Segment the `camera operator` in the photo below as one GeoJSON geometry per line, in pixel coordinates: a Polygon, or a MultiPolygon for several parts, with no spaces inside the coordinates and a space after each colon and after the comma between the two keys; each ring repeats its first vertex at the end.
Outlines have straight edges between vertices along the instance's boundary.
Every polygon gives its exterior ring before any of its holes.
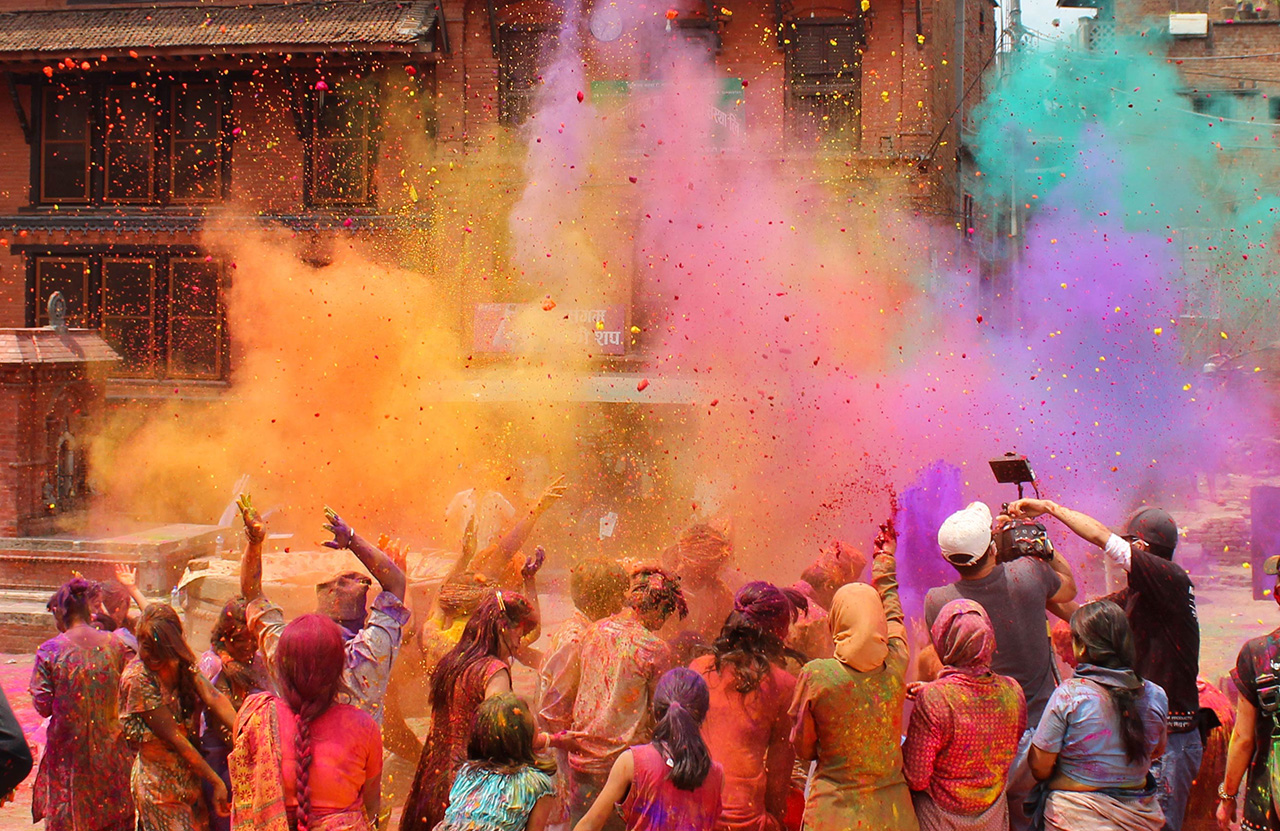
{"type": "Polygon", "coordinates": [[[1197,718],[1199,695],[1196,683],[1200,636],[1192,582],[1184,569],[1171,560],[1179,538],[1176,524],[1169,514],[1157,508],[1143,507],[1130,516],[1123,535],[1116,535],[1096,519],[1046,500],[1024,498],[1009,505],[1009,513],[1016,518],[1032,518],[1047,514],[1056,518],[1081,538],[1102,549],[1108,559],[1127,573],[1127,588],[1110,597],[1125,608],[1134,637],[1137,659],[1134,669],[1143,678],[1163,687],[1169,700],[1167,751],[1152,769],[1158,783],[1160,801],[1168,828],[1177,831],[1182,827],[1190,787],[1199,770],[1204,751],[1197,718]]]}
{"type": "Polygon", "coordinates": [[[1057,683],[1046,617],[1048,605],[1067,603],[1075,597],[1076,585],[1070,566],[1056,553],[1048,560],[1026,556],[1004,563],[997,562],[991,512],[985,504],[977,501],[948,517],[939,530],[938,541],[943,557],[957,570],[960,579],[950,585],[932,588],[926,594],[924,608],[927,625],[931,627],[943,605],[961,597],[981,604],[991,620],[996,642],[992,671],[1015,678],[1025,693],[1029,725],[1019,744],[1008,785],[1011,828],[1024,829],[1030,825],[1022,804],[1034,782],[1025,763],[1030,738],[1057,683]]]}

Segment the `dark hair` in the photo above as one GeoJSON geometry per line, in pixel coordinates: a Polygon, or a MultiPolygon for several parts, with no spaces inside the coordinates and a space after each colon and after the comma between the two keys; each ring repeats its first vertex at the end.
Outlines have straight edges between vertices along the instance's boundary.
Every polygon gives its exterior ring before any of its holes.
{"type": "Polygon", "coordinates": [[[547,773],[555,773],[555,763],[535,757],[533,745],[536,731],[530,706],[525,700],[512,693],[501,693],[485,699],[477,709],[467,747],[468,758],[473,761],[500,768],[513,769],[525,766],[532,766],[547,773]]]}
{"type": "Polygon", "coordinates": [[[465,671],[478,661],[491,657],[497,657],[502,637],[509,629],[518,627],[528,632],[536,623],[536,616],[530,603],[521,595],[513,593],[494,593],[485,599],[468,620],[458,643],[440,659],[432,675],[431,684],[431,701],[434,713],[433,722],[437,723],[448,710],[457,683],[465,671]]]}
{"type": "Polygon", "coordinates": [[[73,617],[87,623],[92,623],[94,618],[93,608],[101,596],[101,591],[97,583],[78,577],[74,577],[59,587],[50,600],[47,607],[61,623],[64,627],[69,625],[73,617]]]}
{"type": "Polygon", "coordinates": [[[99,583],[102,602],[107,612],[117,624],[117,628],[128,626],[128,612],[131,600],[128,590],[123,584],[116,580],[107,580],[99,583]]]}
{"type": "Polygon", "coordinates": [[[678,789],[691,791],[701,786],[711,771],[712,758],[699,729],[709,709],[709,690],[703,677],[694,670],[678,667],[667,672],[659,679],[654,692],[652,710],[656,723],[653,733],[652,743],[665,752],[671,763],[669,778],[678,789]]]}
{"type": "Polygon", "coordinates": [[[237,596],[230,599],[225,603],[216,620],[210,636],[210,644],[216,649],[225,649],[238,633],[248,629],[247,614],[247,600],[241,596],[237,596]]]}
{"type": "MultiPolygon", "coordinates": [[[[1105,668],[1132,670],[1136,661],[1136,654],[1130,626],[1123,610],[1111,600],[1102,600],[1088,603],[1078,608],[1071,618],[1070,627],[1073,638],[1083,648],[1082,662],[1105,668]]],[[[1120,721],[1120,732],[1127,759],[1132,763],[1141,760],[1147,752],[1145,728],[1137,702],[1138,697],[1143,691],[1143,686],[1136,689],[1107,686],[1106,690],[1116,706],[1120,721]]]]}
{"type": "MultiPolygon", "coordinates": [[[[195,654],[185,640],[182,623],[176,611],[166,603],[152,603],[144,609],[137,625],[138,656],[144,663],[176,661],[178,665],[177,680],[177,692],[182,712],[191,712],[195,710],[199,701],[195,678],[198,671],[195,654]]],[[[181,713],[174,713],[175,720],[182,722],[181,713]]]]}
{"type": "Polygon", "coordinates": [[[717,672],[727,663],[735,669],[734,689],[743,694],[754,691],[769,672],[772,663],[781,663],[788,654],[804,664],[804,656],[786,647],[782,635],[798,615],[798,609],[808,609],[808,600],[795,590],[783,589],[763,581],[754,581],[743,586],[735,596],[734,607],[712,646],[717,672]]]}
{"type": "Polygon", "coordinates": [[[969,565],[962,565],[954,563],[950,563],[952,566],[962,578],[969,577],[975,575],[988,565],[990,561],[995,555],[995,549],[993,545],[989,545],[986,551],[978,560],[969,565]]]}
{"type": "Polygon", "coordinates": [[[680,584],[680,578],[669,574],[666,570],[658,566],[646,566],[633,572],[630,578],[630,587],[624,604],[640,612],[658,611],[666,617],[676,613],[681,621],[688,616],[688,605],[680,584]]]}
{"type": "Polygon", "coordinates": [[[332,705],[341,687],[345,658],[343,634],[339,625],[324,615],[313,613],[298,617],[283,628],[276,650],[277,673],[281,692],[294,716],[296,728],[295,749],[297,761],[297,777],[295,787],[297,805],[296,814],[298,831],[307,831],[310,819],[311,798],[309,774],[313,758],[311,724],[332,705]]]}
{"type": "Polygon", "coordinates": [[[593,621],[620,612],[629,584],[629,578],[625,570],[616,561],[605,558],[592,558],[579,563],[570,573],[570,593],[574,605],[593,621]]]}

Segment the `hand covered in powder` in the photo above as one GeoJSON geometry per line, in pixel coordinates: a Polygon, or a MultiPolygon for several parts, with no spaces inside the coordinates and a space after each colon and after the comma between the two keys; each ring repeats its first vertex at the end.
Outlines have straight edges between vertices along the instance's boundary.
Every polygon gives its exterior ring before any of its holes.
{"type": "Polygon", "coordinates": [[[565,481],[565,475],[561,475],[550,483],[541,495],[533,510],[538,514],[543,513],[563,497],[568,487],[565,481]]]}
{"type": "Polygon", "coordinates": [[[332,508],[325,506],[325,515],[328,523],[322,526],[334,536],[334,540],[322,542],[323,546],[337,550],[347,549],[351,547],[356,535],[355,530],[340,518],[332,508]]]}
{"type": "Polygon", "coordinates": [[[879,526],[880,530],[874,541],[875,557],[886,556],[891,557],[896,555],[897,533],[892,519],[889,520],[879,526]]]}
{"type": "Polygon", "coordinates": [[[266,534],[265,523],[254,506],[250,494],[242,494],[237,497],[236,503],[246,530],[249,543],[260,544],[265,540],[266,534]]]}
{"type": "Polygon", "coordinates": [[[534,549],[533,554],[527,557],[521,571],[522,577],[526,580],[533,578],[544,565],[546,557],[546,553],[543,547],[539,546],[534,549]]]}
{"type": "Polygon", "coordinates": [[[1050,512],[1053,504],[1047,500],[1028,498],[1023,498],[1009,504],[1007,511],[1008,515],[1016,519],[1034,518],[1050,512]]]}
{"type": "Polygon", "coordinates": [[[392,540],[387,533],[379,534],[377,548],[386,554],[393,564],[403,572],[407,572],[407,560],[408,548],[399,538],[392,540]]]}
{"type": "Polygon", "coordinates": [[[131,567],[125,564],[116,564],[114,569],[117,582],[128,588],[136,586],[136,577],[137,571],[136,567],[131,567]]]}

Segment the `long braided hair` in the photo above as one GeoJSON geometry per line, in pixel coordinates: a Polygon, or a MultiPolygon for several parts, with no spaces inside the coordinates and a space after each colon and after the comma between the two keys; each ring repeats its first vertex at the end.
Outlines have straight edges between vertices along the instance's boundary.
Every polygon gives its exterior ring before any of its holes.
{"type": "Polygon", "coordinates": [[[341,688],[344,663],[344,645],[342,629],[328,617],[318,614],[307,614],[295,619],[286,626],[281,634],[276,652],[281,692],[294,716],[296,729],[295,748],[297,762],[296,797],[296,817],[298,831],[308,831],[311,801],[309,774],[313,758],[312,723],[330,708],[341,688]]]}

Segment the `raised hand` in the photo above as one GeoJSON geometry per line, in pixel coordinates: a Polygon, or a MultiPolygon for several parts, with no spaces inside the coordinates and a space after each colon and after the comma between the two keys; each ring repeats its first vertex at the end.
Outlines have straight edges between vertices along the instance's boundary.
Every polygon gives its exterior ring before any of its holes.
{"type": "Polygon", "coordinates": [[[337,550],[350,549],[356,536],[354,529],[341,519],[332,508],[326,506],[324,510],[328,522],[323,527],[334,536],[334,540],[322,542],[322,546],[337,550]]]}
{"type": "Polygon", "coordinates": [[[136,587],[137,583],[136,577],[138,568],[129,566],[125,564],[115,564],[114,569],[117,581],[127,588],[136,587]]]}
{"type": "Polygon", "coordinates": [[[402,572],[407,572],[407,562],[408,546],[403,544],[399,538],[392,540],[388,534],[383,533],[379,535],[377,546],[402,572]]]}
{"type": "Polygon", "coordinates": [[[534,512],[538,514],[544,513],[548,509],[564,496],[568,486],[565,482],[566,476],[562,474],[550,483],[541,495],[534,508],[534,512]]]}
{"type": "Polygon", "coordinates": [[[255,544],[260,544],[265,540],[266,534],[265,524],[255,507],[254,508],[250,494],[240,494],[237,498],[236,503],[241,515],[249,542],[255,544]]]}
{"type": "Polygon", "coordinates": [[[879,526],[880,530],[874,541],[875,556],[892,556],[896,555],[897,533],[892,518],[879,526]]]}
{"type": "Polygon", "coordinates": [[[526,580],[532,579],[544,565],[546,557],[546,553],[543,547],[539,546],[534,549],[533,554],[526,557],[525,562],[521,570],[522,577],[526,580]]]}

